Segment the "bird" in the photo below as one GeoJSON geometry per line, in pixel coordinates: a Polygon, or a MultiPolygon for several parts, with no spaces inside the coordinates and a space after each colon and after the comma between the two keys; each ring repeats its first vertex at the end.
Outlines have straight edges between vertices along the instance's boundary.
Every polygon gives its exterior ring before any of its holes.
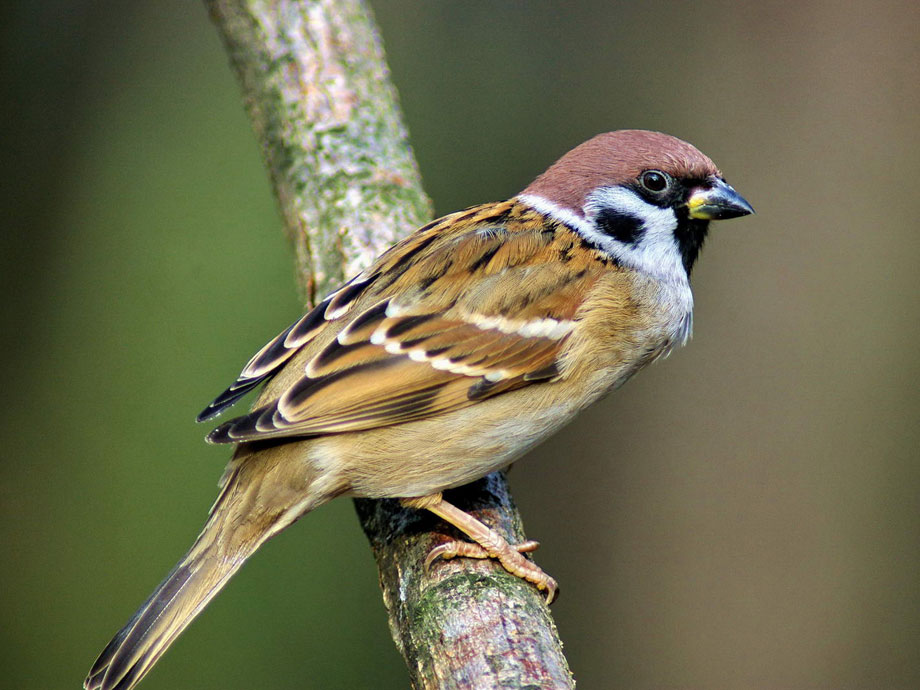
{"type": "Polygon", "coordinates": [[[526,556],[538,543],[511,544],[476,518],[444,500],[443,492],[503,469],[644,367],[689,340],[694,302],[689,277],[712,222],[753,214],[753,207],[729,185],[711,159],[682,139],[649,130],[619,130],[598,135],[570,150],[512,199],[474,206],[430,222],[383,252],[368,268],[331,293],[256,353],[231,385],[202,411],[199,422],[215,418],[252,390],[262,388],[250,412],[220,424],[206,438],[213,444],[236,444],[204,528],[188,552],[98,657],[84,683],[85,690],[130,690],[140,681],[176,638],[261,544],[312,510],[338,496],[400,499],[405,506],[430,511],[471,539],[440,544],[425,561],[460,557],[491,558],[553,599],[558,584],[526,556]]]}

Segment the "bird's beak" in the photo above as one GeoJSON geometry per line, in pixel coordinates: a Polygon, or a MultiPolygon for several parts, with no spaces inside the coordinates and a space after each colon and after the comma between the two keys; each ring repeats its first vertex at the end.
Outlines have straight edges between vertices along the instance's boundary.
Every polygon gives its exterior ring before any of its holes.
{"type": "Polygon", "coordinates": [[[707,220],[720,220],[740,217],[754,213],[752,206],[728,184],[720,179],[714,178],[710,184],[698,188],[692,192],[687,202],[689,216],[694,219],[707,220]]]}

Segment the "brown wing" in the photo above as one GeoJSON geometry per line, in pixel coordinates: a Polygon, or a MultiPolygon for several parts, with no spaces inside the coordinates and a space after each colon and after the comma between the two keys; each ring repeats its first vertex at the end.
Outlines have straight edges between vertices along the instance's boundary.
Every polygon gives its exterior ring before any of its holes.
{"type": "MultiPolygon", "coordinates": [[[[345,311],[335,296],[322,312],[324,328],[335,331],[326,334],[325,344],[307,356],[299,355],[289,366],[303,366],[303,374],[284,387],[275,400],[215,429],[208,440],[224,443],[290,436],[307,436],[372,428],[415,420],[467,406],[483,398],[558,376],[557,359],[574,325],[574,318],[582,298],[598,275],[597,269],[559,260],[559,252],[571,250],[571,235],[547,228],[528,210],[524,214],[517,205],[503,204],[506,216],[517,209],[519,215],[460,224],[463,230],[436,237],[414,253],[412,244],[403,245],[400,252],[386,253],[369,271],[373,278],[351,284],[356,294],[345,311]]],[[[283,334],[253,359],[252,374],[265,376],[258,362],[287,361],[292,357],[283,342],[291,336],[283,334]]],[[[456,218],[449,229],[459,227],[456,218]]]]}
{"type": "Polygon", "coordinates": [[[277,374],[285,364],[324,330],[330,322],[338,321],[348,315],[366,292],[380,292],[406,274],[413,275],[413,269],[431,248],[443,244],[454,232],[473,227],[482,229],[503,221],[512,206],[510,202],[471,208],[439,219],[419,229],[379,257],[374,265],[325,298],[315,307],[259,350],[244,367],[236,381],[210,403],[196,418],[200,422],[216,417],[248,393],[277,374]]]}
{"type": "Polygon", "coordinates": [[[372,280],[359,275],[340,289],[329,295],[320,303],[260,349],[245,366],[236,381],[210,403],[197,417],[197,421],[202,422],[217,416],[255,388],[276,374],[303,346],[314,338],[330,322],[342,317],[372,280]]]}

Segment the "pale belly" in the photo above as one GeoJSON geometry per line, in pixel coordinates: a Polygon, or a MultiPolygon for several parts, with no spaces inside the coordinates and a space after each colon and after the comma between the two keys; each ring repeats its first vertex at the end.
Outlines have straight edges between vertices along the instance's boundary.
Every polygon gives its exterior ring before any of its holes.
{"type": "Polygon", "coordinates": [[[572,395],[565,383],[549,383],[509,393],[460,410],[426,420],[352,434],[317,438],[309,442],[309,457],[321,475],[336,474],[350,487],[349,495],[365,497],[409,497],[426,495],[469,483],[511,463],[564,426],[581,410],[617,382],[615,378],[602,385],[591,387],[590,395],[572,395]]]}

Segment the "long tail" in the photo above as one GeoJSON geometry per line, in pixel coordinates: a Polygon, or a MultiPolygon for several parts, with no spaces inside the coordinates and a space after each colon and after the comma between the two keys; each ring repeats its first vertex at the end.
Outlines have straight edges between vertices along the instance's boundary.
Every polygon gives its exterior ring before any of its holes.
{"type": "Polygon", "coordinates": [[[194,554],[194,547],[165,579],[103,651],[95,662],[84,683],[86,690],[126,690],[136,685],[175,639],[219,590],[242,563],[242,560],[223,563],[205,554],[194,554]]]}
{"type": "Polygon", "coordinates": [[[278,464],[258,462],[263,458],[251,457],[252,464],[271,468],[262,473],[238,457],[233,463],[221,493],[202,532],[188,552],[123,628],[114,637],[97,659],[84,682],[85,690],[130,690],[141,680],[176,638],[192,621],[262,543],[308,511],[328,499],[310,498],[309,481],[279,483],[276,470],[278,464]],[[277,510],[265,509],[266,503],[279,506],[277,510]]]}

